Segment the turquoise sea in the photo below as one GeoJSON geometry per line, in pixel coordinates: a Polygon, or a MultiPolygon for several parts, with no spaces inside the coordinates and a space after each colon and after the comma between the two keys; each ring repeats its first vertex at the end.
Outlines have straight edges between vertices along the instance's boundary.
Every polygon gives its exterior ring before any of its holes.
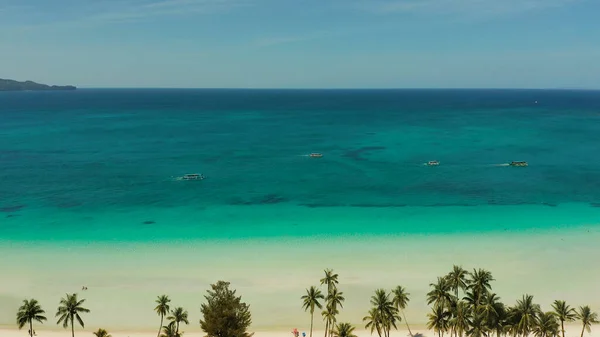
{"type": "Polygon", "coordinates": [[[547,213],[551,219],[584,216],[580,223],[600,223],[600,91],[555,90],[184,90],[84,89],[73,92],[26,92],[0,93],[0,228],[3,240],[99,240],[138,241],[170,239],[193,239],[365,234],[431,233],[512,230],[561,225],[552,221],[530,221],[547,213]],[[520,208],[528,218],[499,223],[477,222],[476,218],[517,217],[520,208]],[[202,181],[178,181],[173,178],[188,173],[203,173],[207,178],[202,181]],[[512,160],[526,160],[530,167],[522,168],[505,166],[512,160]],[[413,216],[439,218],[431,223],[408,221],[413,216]],[[381,215],[397,221],[367,223],[381,215]],[[436,159],[442,164],[431,168],[423,163],[436,159]],[[312,151],[324,154],[322,158],[307,157],[312,151]],[[321,217],[318,226],[304,220],[321,217]],[[457,214],[452,221],[443,222],[450,214],[457,214]]]}
{"type": "MultiPolygon", "coordinates": [[[[373,289],[404,285],[412,295],[407,318],[413,325],[426,322],[428,284],[457,264],[469,270],[478,266],[491,270],[497,281],[493,287],[506,303],[513,303],[524,293],[534,294],[537,302],[547,309],[557,297],[575,306],[587,304],[600,309],[600,299],[588,296],[596,290],[600,274],[588,261],[600,253],[600,91],[497,90],[139,90],[85,89],[72,92],[26,92],[0,93],[0,281],[0,327],[14,328],[14,314],[24,298],[37,298],[49,313],[66,293],[79,292],[94,313],[86,316],[86,333],[101,327],[114,331],[151,331],[153,336],[158,322],[153,309],[155,296],[165,293],[190,312],[190,322],[197,322],[203,292],[218,279],[228,280],[252,306],[254,329],[289,332],[291,328],[308,329],[308,315],[302,311],[299,300],[306,287],[318,284],[323,268],[335,268],[347,300],[339,319],[361,326],[373,289]],[[207,179],[200,181],[179,181],[174,178],[187,173],[203,173],[207,179]],[[506,166],[512,160],[529,162],[529,167],[506,166]],[[424,166],[429,160],[439,160],[440,166],[424,166]],[[323,158],[309,158],[311,152],[323,153],[323,158]]],[[[198,324],[190,324],[185,332],[199,331],[198,324]]],[[[61,329],[50,322],[39,329],[61,329]]],[[[316,330],[324,328],[317,318],[316,330]]]]}

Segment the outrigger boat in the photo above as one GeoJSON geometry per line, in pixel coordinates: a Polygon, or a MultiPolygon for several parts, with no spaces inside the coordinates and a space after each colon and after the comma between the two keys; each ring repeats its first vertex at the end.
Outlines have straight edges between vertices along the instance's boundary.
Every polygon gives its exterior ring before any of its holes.
{"type": "Polygon", "coordinates": [[[311,153],[309,156],[313,158],[319,158],[323,157],[323,154],[319,153],[311,153]]]}
{"type": "Polygon", "coordinates": [[[528,166],[528,163],[525,161],[513,161],[508,165],[518,167],[524,167],[528,166]]]}
{"type": "Polygon", "coordinates": [[[434,160],[432,161],[427,162],[427,165],[430,166],[438,166],[440,164],[439,161],[434,160]]]}
{"type": "Polygon", "coordinates": [[[186,174],[180,178],[182,179],[180,180],[201,180],[205,179],[205,176],[201,174],[186,174]]]}

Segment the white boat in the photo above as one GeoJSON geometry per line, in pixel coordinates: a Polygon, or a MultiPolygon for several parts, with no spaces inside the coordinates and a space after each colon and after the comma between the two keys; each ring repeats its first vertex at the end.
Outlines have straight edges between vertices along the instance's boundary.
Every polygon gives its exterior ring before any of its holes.
{"type": "Polygon", "coordinates": [[[186,174],[180,178],[182,179],[180,180],[201,180],[205,179],[205,176],[201,174],[186,174]]]}
{"type": "Polygon", "coordinates": [[[427,165],[430,166],[438,166],[440,164],[439,161],[434,160],[432,161],[427,162],[427,165]]]}

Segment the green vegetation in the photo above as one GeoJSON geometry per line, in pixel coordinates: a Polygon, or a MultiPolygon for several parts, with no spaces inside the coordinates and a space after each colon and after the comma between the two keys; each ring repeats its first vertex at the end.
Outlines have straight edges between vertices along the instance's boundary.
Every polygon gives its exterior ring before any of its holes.
{"type": "Polygon", "coordinates": [[[353,332],[355,328],[349,323],[340,323],[336,325],[336,326],[332,331],[332,336],[335,337],[357,337],[357,336],[353,334],[353,332]]]}
{"type": "Polygon", "coordinates": [[[93,332],[93,334],[97,337],[112,337],[108,332],[107,330],[99,328],[97,331],[93,332]]]}
{"type": "Polygon", "coordinates": [[[33,299],[30,300],[24,300],[22,306],[18,308],[17,316],[17,320],[18,328],[21,329],[27,324],[29,325],[29,333],[30,337],[33,337],[34,332],[33,327],[33,320],[43,324],[43,322],[48,319],[44,316],[45,312],[41,307],[37,300],[33,299]]]}
{"type": "Polygon", "coordinates": [[[179,335],[179,327],[181,322],[186,323],[184,324],[189,324],[188,317],[188,312],[181,307],[177,307],[171,311],[171,316],[168,317],[168,319],[176,324],[176,334],[179,335]]]}
{"type": "Polygon", "coordinates": [[[594,324],[599,324],[598,315],[596,312],[592,312],[589,306],[583,306],[581,307],[580,307],[576,315],[577,319],[581,321],[583,326],[582,329],[581,333],[581,337],[583,337],[584,331],[592,332],[591,331],[591,325],[594,324]]]}
{"type": "MultiPolygon", "coordinates": [[[[431,330],[439,337],[520,337],[527,337],[531,335],[538,337],[564,337],[564,322],[571,322],[576,319],[582,323],[581,337],[585,331],[591,332],[591,325],[599,322],[598,314],[592,311],[588,306],[580,307],[577,312],[563,301],[557,300],[552,305],[553,311],[545,312],[535,303],[532,295],[526,294],[512,306],[507,306],[501,302],[500,297],[492,291],[492,284],[495,280],[490,272],[484,269],[474,269],[471,273],[456,264],[447,275],[437,278],[435,283],[430,284],[430,290],[426,295],[427,304],[431,305],[431,311],[427,316],[427,328],[431,330]]],[[[398,286],[389,292],[384,289],[376,289],[370,300],[371,306],[363,320],[366,329],[380,337],[390,337],[390,331],[396,328],[403,318],[411,337],[413,336],[404,314],[410,300],[410,295],[404,287],[398,286]]],[[[330,269],[326,269],[324,278],[320,280],[321,285],[326,286],[328,295],[324,297],[319,289],[313,286],[306,290],[307,294],[301,297],[303,310],[311,312],[311,337],[313,328],[312,317],[315,307],[323,308],[319,300],[326,299],[326,307],[322,314],[326,327],[325,337],[353,337],[354,327],[348,323],[336,324],[335,318],[344,299],[338,290],[339,276],[330,269]]]]}
{"type": "Polygon", "coordinates": [[[338,291],[337,286],[338,282],[338,274],[334,274],[332,269],[325,269],[325,277],[320,280],[320,284],[327,286],[327,294],[325,297],[326,309],[321,313],[326,324],[325,333],[325,337],[332,334],[337,320],[336,317],[339,313],[338,307],[343,309],[343,303],[345,299],[343,296],[343,292],[338,291]]]}
{"type": "Polygon", "coordinates": [[[84,323],[79,313],[88,313],[91,311],[88,309],[83,307],[82,305],[85,301],[85,299],[78,300],[77,294],[75,293],[73,294],[67,294],[65,298],[61,298],[60,303],[55,316],[59,318],[57,324],[62,324],[64,328],[67,328],[70,324],[72,332],[72,337],[74,337],[74,320],[76,319],[80,326],[84,328],[84,323]]]}
{"type": "Polygon", "coordinates": [[[575,320],[577,316],[575,310],[566,304],[565,301],[556,300],[552,305],[554,313],[560,322],[561,328],[562,337],[565,337],[564,322],[570,322],[575,320]]]}
{"type": "Polygon", "coordinates": [[[162,326],[162,334],[160,334],[160,337],[179,337],[183,335],[183,332],[177,332],[176,327],[176,323],[173,321],[166,326],[162,326]]]}
{"type": "Polygon", "coordinates": [[[201,304],[201,312],[203,317],[200,321],[200,325],[207,337],[251,337],[252,333],[247,332],[252,322],[249,305],[242,301],[241,296],[236,296],[236,291],[229,289],[229,282],[219,281],[215,284],[212,284],[205,297],[207,303],[201,304]]]}
{"type": "Polygon", "coordinates": [[[157,305],[154,310],[160,317],[160,322],[159,329],[157,337],[160,337],[162,331],[164,327],[163,326],[163,322],[164,316],[168,314],[170,310],[170,308],[169,304],[171,301],[167,295],[162,295],[157,297],[156,301],[157,305]]]}
{"type": "Polygon", "coordinates": [[[302,296],[303,304],[302,306],[305,311],[309,310],[311,315],[310,332],[310,337],[312,337],[315,307],[321,309],[323,308],[322,304],[318,301],[324,299],[324,297],[320,290],[315,287],[316,286],[312,286],[306,290],[306,295],[302,296]]]}
{"type": "MultiPolygon", "coordinates": [[[[489,271],[475,268],[471,273],[456,265],[451,272],[430,285],[430,290],[426,295],[426,301],[431,307],[431,312],[427,314],[427,328],[440,337],[527,337],[532,335],[536,337],[565,337],[564,322],[580,321],[582,325],[580,337],[584,336],[585,331],[590,332],[592,325],[600,323],[598,315],[588,306],[581,306],[576,310],[563,301],[558,299],[552,303],[552,311],[543,311],[532,295],[525,294],[512,306],[505,305],[497,294],[493,293],[492,283],[494,279],[489,271]]],[[[219,281],[211,286],[200,309],[202,316],[199,322],[207,337],[250,337],[254,334],[247,331],[252,323],[249,305],[243,302],[234,290],[229,289],[229,282],[219,281]]],[[[338,323],[337,318],[345,300],[343,292],[339,290],[339,275],[327,268],[319,285],[327,287],[325,296],[317,286],[311,286],[302,297],[302,309],[310,313],[310,337],[313,333],[315,309],[323,309],[321,314],[325,323],[325,337],[356,337],[353,325],[346,322],[338,323]]],[[[391,329],[398,329],[398,324],[405,320],[410,336],[414,336],[404,315],[410,301],[410,295],[404,287],[398,285],[392,290],[376,289],[370,300],[370,307],[363,319],[366,329],[380,337],[390,337],[391,329]]],[[[170,308],[170,299],[166,294],[156,297],[154,310],[160,317],[160,328],[157,337],[182,337],[181,323],[189,324],[188,311],[181,307],[170,308]],[[170,324],[162,326],[166,314],[170,324]]],[[[91,312],[83,306],[85,299],[79,299],[74,292],[61,299],[56,313],[57,323],[66,328],[71,327],[71,332],[74,337],[75,320],[83,328],[84,324],[81,314],[91,312]]],[[[24,300],[16,314],[18,329],[28,325],[30,337],[34,337],[33,322],[46,322],[45,312],[36,299],[24,300]]],[[[104,328],[92,333],[97,337],[112,337],[104,328]]]]}
{"type": "Polygon", "coordinates": [[[5,79],[0,79],[0,91],[46,91],[69,90],[76,90],[76,87],[72,86],[52,86],[41,84],[31,81],[27,81],[21,82],[13,80],[5,79]]]}

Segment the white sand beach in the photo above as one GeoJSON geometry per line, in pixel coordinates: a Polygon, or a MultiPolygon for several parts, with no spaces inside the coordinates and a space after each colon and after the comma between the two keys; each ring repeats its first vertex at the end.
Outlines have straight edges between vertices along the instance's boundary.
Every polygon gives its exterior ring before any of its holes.
{"type": "MultiPolygon", "coordinates": [[[[146,331],[147,332],[131,331],[109,331],[112,337],[156,337],[156,332],[146,331]]],[[[36,331],[38,337],[61,337],[70,336],[70,330],[62,331],[40,329],[36,331]]],[[[282,331],[254,331],[254,337],[287,337],[292,336],[291,331],[282,331]]],[[[0,336],[5,337],[28,337],[27,330],[19,330],[0,327],[0,336]]],[[[415,326],[411,328],[413,335],[420,334],[424,337],[434,337],[438,335],[433,332],[428,330],[422,326],[415,326]]],[[[579,337],[581,332],[581,326],[573,325],[565,325],[566,337],[579,337]]],[[[366,337],[377,336],[376,332],[373,335],[368,331],[359,326],[355,331],[356,337],[366,337]]],[[[399,329],[391,332],[389,337],[406,337],[410,335],[407,329],[399,329]]],[[[584,332],[584,337],[600,337],[600,326],[596,326],[597,330],[593,328],[591,333],[584,332]]],[[[184,336],[189,337],[205,337],[204,333],[200,331],[186,331],[184,336]]],[[[92,329],[76,330],[76,336],[92,336],[92,329]]],[[[312,332],[314,337],[319,337],[324,335],[324,330],[316,330],[312,332]]],[[[308,337],[309,333],[306,331],[308,337]]]]}
{"type": "MultiPolygon", "coordinates": [[[[505,304],[512,305],[524,294],[532,294],[543,310],[549,310],[553,300],[562,299],[572,306],[589,305],[595,311],[600,311],[600,297],[597,290],[600,279],[600,270],[594,267],[592,257],[600,256],[600,232],[597,226],[583,226],[565,230],[482,235],[468,234],[429,236],[409,235],[405,236],[287,239],[226,242],[120,243],[73,243],[57,246],[32,245],[3,242],[0,246],[0,256],[8,257],[0,260],[0,326],[13,327],[16,310],[25,298],[36,298],[46,311],[50,321],[35,330],[54,329],[54,314],[59,300],[67,293],[77,292],[91,312],[85,315],[86,331],[102,328],[112,331],[154,331],[160,322],[153,311],[156,295],[167,294],[172,298],[172,306],[181,306],[189,311],[190,326],[184,327],[189,335],[198,330],[199,307],[210,284],[220,280],[230,281],[232,286],[251,306],[255,331],[286,331],[294,327],[308,331],[309,315],[302,310],[300,298],[308,287],[318,284],[325,268],[333,268],[339,275],[339,287],[346,299],[338,319],[362,326],[361,320],[369,308],[369,299],[375,289],[403,285],[411,295],[406,314],[409,323],[423,325],[430,309],[425,302],[425,295],[436,278],[449,272],[454,263],[467,269],[482,268],[490,270],[495,278],[493,289],[505,304]]],[[[315,329],[324,329],[319,316],[315,316],[315,329]]]]}

